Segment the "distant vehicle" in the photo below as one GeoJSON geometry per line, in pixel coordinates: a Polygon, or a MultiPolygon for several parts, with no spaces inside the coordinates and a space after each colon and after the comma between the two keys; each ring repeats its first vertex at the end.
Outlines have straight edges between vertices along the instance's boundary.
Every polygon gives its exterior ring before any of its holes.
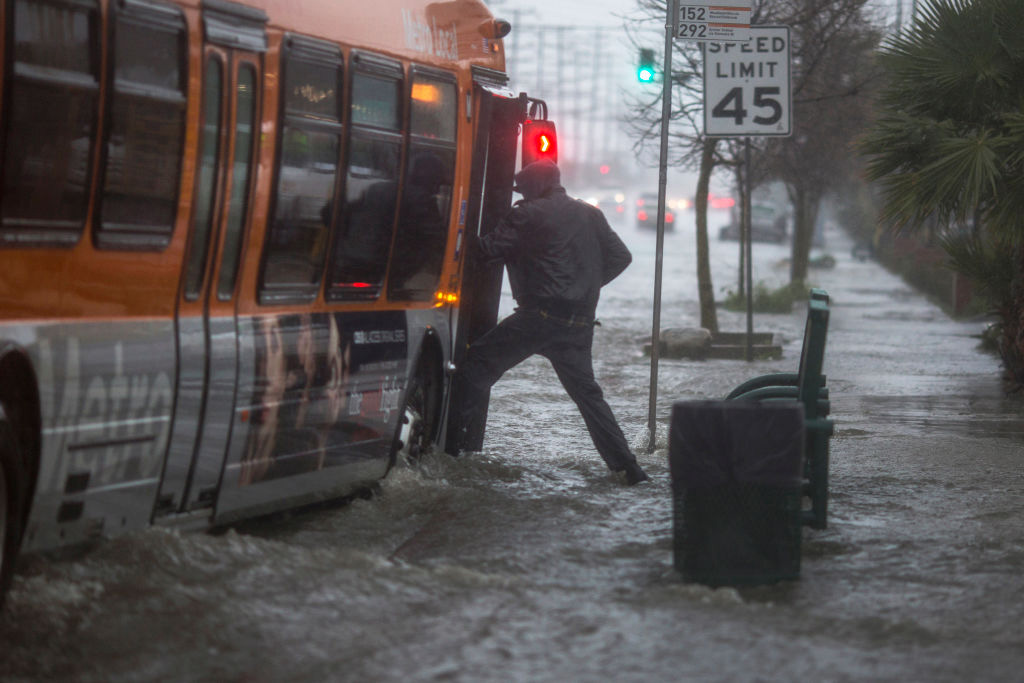
{"type": "Polygon", "coordinates": [[[617,190],[601,190],[585,196],[585,201],[602,210],[607,218],[610,222],[620,221],[625,217],[626,203],[626,197],[625,192],[617,190]]]}
{"type": "MultiPolygon", "coordinates": [[[[772,205],[754,204],[751,208],[751,236],[753,241],[762,242],[783,243],[787,237],[787,223],[785,214],[777,211],[772,205]]],[[[732,222],[720,229],[719,239],[738,241],[740,237],[740,219],[738,211],[734,210],[732,214],[732,222]]]]}
{"type": "Polygon", "coordinates": [[[724,209],[733,209],[736,204],[735,200],[731,197],[717,195],[713,193],[709,193],[708,198],[708,208],[721,210],[724,209]]]}
{"type": "MultiPolygon", "coordinates": [[[[657,230],[657,225],[658,194],[654,193],[645,193],[638,196],[636,203],[636,223],[638,229],[648,229],[657,230]]],[[[670,232],[674,230],[674,226],[675,216],[672,210],[666,205],[665,218],[665,231],[670,232]]]]}

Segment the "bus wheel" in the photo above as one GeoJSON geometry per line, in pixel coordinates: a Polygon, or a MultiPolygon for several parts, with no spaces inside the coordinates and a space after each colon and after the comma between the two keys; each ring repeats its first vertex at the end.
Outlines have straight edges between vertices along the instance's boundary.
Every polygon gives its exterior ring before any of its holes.
{"type": "Polygon", "coordinates": [[[15,561],[20,546],[23,485],[22,467],[18,452],[18,443],[14,432],[7,421],[0,419],[0,532],[2,536],[0,546],[0,607],[2,607],[4,598],[12,580],[15,561]]]}
{"type": "Polygon", "coordinates": [[[395,466],[400,455],[407,463],[415,461],[432,447],[437,436],[441,403],[441,375],[438,365],[425,357],[421,357],[414,372],[410,377],[396,435],[392,449],[390,466],[395,466]]]}

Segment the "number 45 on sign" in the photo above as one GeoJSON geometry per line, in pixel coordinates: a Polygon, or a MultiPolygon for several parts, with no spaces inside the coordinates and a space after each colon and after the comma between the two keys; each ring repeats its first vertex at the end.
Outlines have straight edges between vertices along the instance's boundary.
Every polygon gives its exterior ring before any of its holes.
{"type": "Polygon", "coordinates": [[[743,42],[714,41],[704,43],[704,114],[705,134],[711,136],[787,136],[791,134],[790,54],[789,27],[782,26],[758,27],[750,27],[750,40],[743,42]]]}

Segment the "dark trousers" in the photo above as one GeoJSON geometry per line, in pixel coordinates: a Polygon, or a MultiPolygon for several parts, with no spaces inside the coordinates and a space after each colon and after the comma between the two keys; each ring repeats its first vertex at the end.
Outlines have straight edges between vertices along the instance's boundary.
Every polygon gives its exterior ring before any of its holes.
{"type": "Polygon", "coordinates": [[[561,383],[580,411],[596,448],[610,469],[618,472],[635,459],[594,375],[592,361],[593,322],[585,319],[553,316],[538,310],[517,310],[472,344],[456,379],[459,402],[458,411],[462,433],[470,431],[482,417],[479,407],[486,402],[489,388],[508,370],[534,354],[540,354],[550,361],[561,383]]]}

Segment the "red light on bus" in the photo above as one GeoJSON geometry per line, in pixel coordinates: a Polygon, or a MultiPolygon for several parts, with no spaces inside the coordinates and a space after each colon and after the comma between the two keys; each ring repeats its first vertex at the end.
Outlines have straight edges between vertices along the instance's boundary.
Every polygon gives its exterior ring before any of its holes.
{"type": "Polygon", "coordinates": [[[554,122],[549,120],[528,120],[523,123],[522,136],[522,166],[545,159],[557,163],[557,136],[554,122]]]}
{"type": "Polygon", "coordinates": [[[666,212],[665,217],[665,221],[666,223],[670,223],[674,222],[674,216],[675,215],[670,212],[666,212]]]}
{"type": "Polygon", "coordinates": [[[646,211],[642,210],[640,210],[637,215],[638,220],[642,221],[646,221],[648,217],[646,211]]]}
{"type": "Polygon", "coordinates": [[[601,165],[599,169],[600,174],[605,175],[609,174],[610,170],[610,166],[606,164],[605,165],[601,165]]]}

